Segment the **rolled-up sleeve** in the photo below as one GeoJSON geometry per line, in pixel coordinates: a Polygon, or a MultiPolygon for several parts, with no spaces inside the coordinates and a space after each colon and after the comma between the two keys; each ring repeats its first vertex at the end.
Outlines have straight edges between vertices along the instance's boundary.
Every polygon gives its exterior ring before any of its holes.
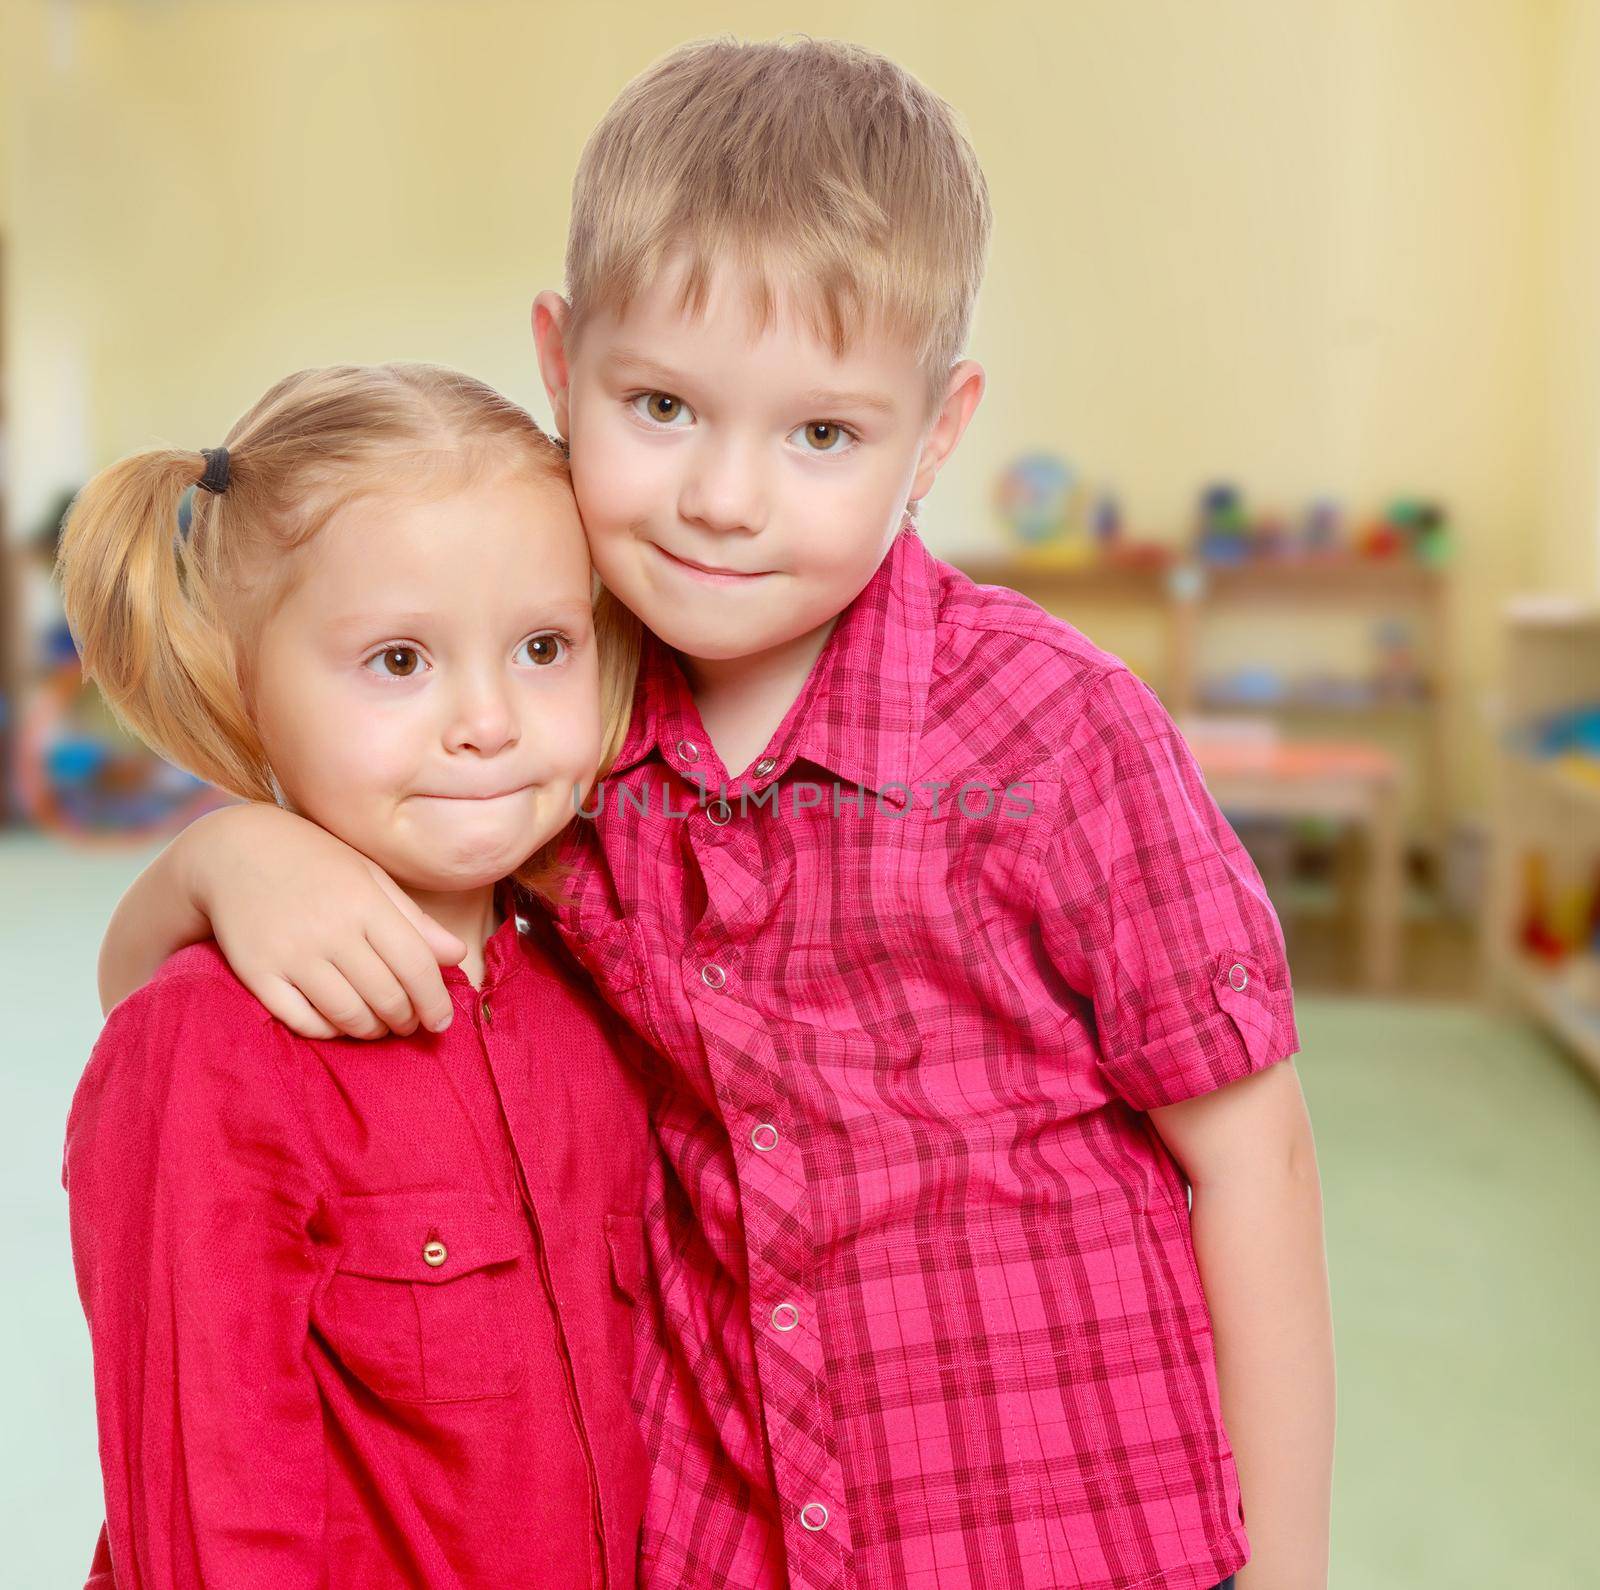
{"type": "Polygon", "coordinates": [[[1110,1087],[1135,1109],[1148,1110],[1205,1093],[1295,1054],[1299,1046],[1281,927],[1252,861],[1216,805],[1182,736],[1152,691],[1126,669],[1112,669],[1087,688],[1056,764],[1055,807],[1047,816],[1034,905],[1039,941],[1059,977],[1091,1002],[1101,1067],[1110,1087]]]}
{"type": "Polygon", "coordinates": [[[77,1282],[90,1329],[107,1517],[96,1570],[109,1558],[117,1589],[271,1585],[277,1590],[320,1585],[324,1578],[325,1459],[320,1399],[306,1359],[309,1308],[320,1272],[310,1229],[319,1196],[278,1067],[284,1039],[249,997],[207,978],[168,976],[138,992],[113,1011],[79,1086],[69,1120],[64,1164],[77,1282]]]}

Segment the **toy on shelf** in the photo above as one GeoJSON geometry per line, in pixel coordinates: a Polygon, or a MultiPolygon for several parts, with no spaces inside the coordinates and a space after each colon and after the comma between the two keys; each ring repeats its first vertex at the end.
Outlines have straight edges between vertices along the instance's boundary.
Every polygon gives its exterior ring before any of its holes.
{"type": "Polygon", "coordinates": [[[1117,498],[1109,493],[1104,493],[1096,502],[1092,517],[1092,530],[1095,543],[1102,555],[1113,554],[1122,540],[1124,527],[1120,505],[1117,498]]]}
{"type": "Polygon", "coordinates": [[[1196,550],[1200,560],[1210,565],[1232,566],[1244,563],[1250,556],[1249,528],[1241,494],[1237,487],[1226,483],[1218,483],[1204,488],[1200,499],[1196,537],[1196,550]]]}
{"type": "Polygon", "coordinates": [[[1553,923],[1546,857],[1541,851],[1530,850],[1523,856],[1522,879],[1518,937],[1522,950],[1536,960],[1552,964],[1562,961],[1567,949],[1553,923]]]}
{"type": "Polygon", "coordinates": [[[996,485],[996,505],[1000,515],[1021,544],[1022,560],[1058,566],[1077,566],[1093,559],[1095,553],[1083,523],[1082,492],[1076,470],[1058,455],[1040,452],[1022,455],[1003,470],[996,485]]]}
{"type": "Polygon", "coordinates": [[[1310,504],[1299,527],[1297,552],[1300,556],[1308,558],[1325,558],[1345,555],[1345,526],[1343,510],[1338,502],[1330,498],[1318,498],[1310,504]]]}
{"type": "Polygon", "coordinates": [[[1439,504],[1412,498],[1399,498],[1390,503],[1382,514],[1365,526],[1358,541],[1358,549],[1363,556],[1378,559],[1405,557],[1433,567],[1443,566],[1451,555],[1451,540],[1446,512],[1439,504]]]}
{"type": "Polygon", "coordinates": [[[1352,540],[1347,534],[1344,511],[1335,499],[1324,497],[1313,500],[1297,522],[1274,512],[1249,513],[1241,489],[1229,483],[1215,483],[1202,490],[1197,511],[1194,551],[1202,563],[1215,567],[1272,562],[1327,563],[1363,558],[1375,560],[1402,560],[1437,567],[1449,560],[1450,542],[1446,512],[1436,503],[1407,498],[1395,499],[1352,540]]]}
{"type": "Polygon", "coordinates": [[[1044,570],[1075,570],[1095,567],[1128,570],[1163,569],[1173,561],[1173,550],[1164,544],[1130,539],[1120,499],[1107,488],[1092,494],[1073,466],[1055,454],[1035,453],[1020,456],[1003,470],[996,483],[995,501],[998,512],[1020,544],[1017,562],[1044,570]]]}
{"type": "Polygon", "coordinates": [[[1392,704],[1410,704],[1424,701],[1429,695],[1427,676],[1421,662],[1413,626],[1403,619],[1390,618],[1379,622],[1375,631],[1377,658],[1372,685],[1375,699],[1392,704]]]}
{"type": "Polygon", "coordinates": [[[40,827],[80,839],[142,839],[174,831],[196,816],[231,799],[194,776],[158,758],[123,731],[93,685],[84,683],[76,653],[62,656],[58,639],[56,665],[39,683],[21,718],[18,766],[19,795],[24,815],[40,827]]]}
{"type": "Polygon", "coordinates": [[[1531,759],[1548,764],[1551,771],[1575,785],[1600,792],[1600,703],[1584,703],[1540,718],[1513,730],[1508,737],[1512,749],[1531,759]]]}
{"type": "MultiPolygon", "coordinates": [[[[29,624],[34,636],[33,679],[25,693],[16,721],[16,799],[23,820],[79,840],[140,840],[172,832],[192,818],[233,798],[166,762],[125,732],[95,687],[83,680],[78,654],[53,586],[45,585],[49,604],[40,603],[29,624]]],[[[69,492],[32,538],[31,548],[40,571],[52,570],[56,561],[61,522],[73,499],[69,492]]]]}

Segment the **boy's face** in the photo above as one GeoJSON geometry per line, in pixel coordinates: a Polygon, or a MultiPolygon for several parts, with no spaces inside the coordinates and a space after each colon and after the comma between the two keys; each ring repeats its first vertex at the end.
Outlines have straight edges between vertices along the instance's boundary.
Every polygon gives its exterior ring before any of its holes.
{"type": "Polygon", "coordinates": [[[728,660],[769,652],[829,625],[868,583],[902,523],[908,500],[924,496],[982,394],[982,371],[969,361],[954,367],[940,407],[930,413],[926,372],[899,341],[859,333],[841,358],[816,338],[790,302],[780,300],[770,325],[759,327],[740,278],[724,269],[714,276],[703,314],[679,308],[677,273],[663,272],[622,318],[607,312],[590,317],[570,350],[561,337],[568,307],[556,294],[542,294],[535,306],[535,332],[557,422],[571,445],[573,482],[595,565],[606,585],[664,641],[693,660],[728,660]]]}

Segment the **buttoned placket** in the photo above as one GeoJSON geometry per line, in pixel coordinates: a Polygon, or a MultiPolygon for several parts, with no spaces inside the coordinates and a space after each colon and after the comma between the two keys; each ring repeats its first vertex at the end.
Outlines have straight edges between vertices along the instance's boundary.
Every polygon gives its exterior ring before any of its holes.
{"type": "Polygon", "coordinates": [[[518,1130],[521,1096],[503,1084],[501,1066],[506,1060],[502,1045],[494,1042],[496,988],[490,967],[485,965],[483,986],[465,991],[473,1017],[473,1029],[489,1070],[506,1124],[518,1194],[532,1227],[537,1274],[556,1330],[557,1342],[567,1381],[567,1390],[590,1484],[594,1530],[592,1542],[596,1583],[605,1588],[610,1582],[598,1465],[591,1441],[585,1409],[550,1268],[542,1221],[533,1185],[536,1178],[545,1192],[543,1176],[531,1177],[522,1151],[523,1133],[518,1130]]]}
{"type": "MultiPolygon", "coordinates": [[[[707,906],[687,945],[682,970],[735,1161],[746,1242],[750,1311],[763,1419],[778,1493],[790,1583],[794,1590],[833,1590],[848,1583],[851,1546],[811,1284],[814,1228],[801,1146],[787,1129],[776,1049],[770,1031],[742,999],[739,973],[742,937],[768,919],[774,889],[753,824],[774,820],[771,811],[744,805],[735,793],[725,815],[714,800],[685,823],[684,845],[701,871],[707,906]]],[[[777,768],[776,759],[764,756],[751,769],[757,785],[777,768]]],[[[701,763],[713,758],[689,739],[701,763]]]]}

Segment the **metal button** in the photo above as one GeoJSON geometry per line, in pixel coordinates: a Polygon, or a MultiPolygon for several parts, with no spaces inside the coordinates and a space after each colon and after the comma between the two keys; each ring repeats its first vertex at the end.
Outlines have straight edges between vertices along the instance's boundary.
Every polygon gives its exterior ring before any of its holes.
{"type": "Polygon", "coordinates": [[[775,759],[770,757],[763,757],[754,764],[753,772],[758,777],[764,777],[771,773],[777,765],[775,759]]]}
{"type": "Polygon", "coordinates": [[[691,740],[683,739],[677,742],[676,749],[680,758],[688,762],[697,761],[700,755],[700,747],[691,740]]]}
{"type": "Polygon", "coordinates": [[[481,997],[479,1005],[479,1013],[484,1025],[492,1028],[493,1024],[491,999],[486,993],[481,997]]]}
{"type": "Polygon", "coordinates": [[[733,810],[729,802],[719,797],[707,806],[707,818],[714,826],[723,826],[730,820],[733,814],[733,810]]]}
{"type": "Polygon", "coordinates": [[[1249,977],[1247,970],[1240,964],[1236,963],[1229,968],[1228,980],[1231,987],[1236,991],[1242,992],[1248,987],[1249,977]]]}
{"type": "Polygon", "coordinates": [[[759,1152],[769,1152],[776,1147],[779,1141],[779,1133],[772,1123],[760,1123],[753,1128],[751,1135],[752,1146],[759,1152]]]}
{"type": "Polygon", "coordinates": [[[802,1508],[799,1515],[802,1526],[809,1531],[817,1532],[826,1527],[829,1519],[829,1512],[824,1503],[814,1501],[807,1504],[802,1508]]]}
{"type": "Polygon", "coordinates": [[[723,969],[714,963],[708,963],[701,968],[701,977],[706,986],[713,989],[720,989],[725,985],[726,975],[723,969]]]}
{"type": "Polygon", "coordinates": [[[795,1330],[800,1322],[800,1314],[798,1308],[791,1303],[785,1302],[774,1307],[771,1317],[773,1327],[780,1332],[786,1333],[795,1330]]]}
{"type": "Polygon", "coordinates": [[[448,1252],[443,1242],[435,1238],[425,1244],[422,1251],[422,1256],[425,1263],[431,1267],[437,1268],[444,1264],[448,1256],[448,1252]]]}

